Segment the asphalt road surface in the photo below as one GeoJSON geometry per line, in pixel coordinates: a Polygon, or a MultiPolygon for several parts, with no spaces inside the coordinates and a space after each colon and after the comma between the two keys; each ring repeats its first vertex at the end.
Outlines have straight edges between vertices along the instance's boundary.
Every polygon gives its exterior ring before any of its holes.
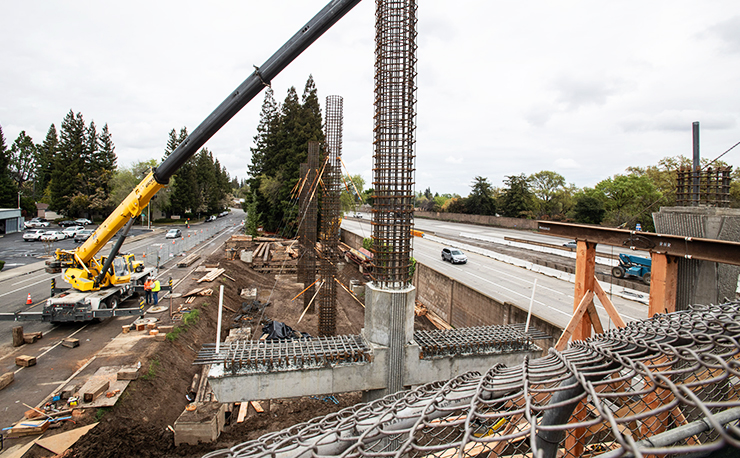
{"type": "MultiPolygon", "coordinates": [[[[15,381],[8,387],[0,391],[0,428],[9,426],[23,416],[23,412],[28,409],[24,404],[36,406],[77,373],[97,355],[104,346],[121,333],[121,326],[133,322],[137,317],[115,317],[99,321],[57,324],[29,321],[24,322],[0,321],[0,373],[15,372],[15,381]],[[44,332],[44,338],[32,345],[26,345],[16,348],[12,347],[12,327],[22,325],[25,333],[39,331],[44,332]],[[15,365],[15,357],[24,354],[37,357],[37,366],[22,368],[15,365]],[[80,338],[81,345],[73,350],[60,346],[61,340],[66,337],[80,338]]],[[[50,275],[42,270],[8,278],[6,273],[0,284],[0,312],[14,312],[20,310],[38,310],[50,295],[50,278],[60,278],[60,274],[50,275]],[[34,303],[31,307],[25,305],[26,296],[31,292],[34,303]]],[[[241,210],[233,209],[229,216],[223,218],[226,227],[219,234],[196,247],[192,252],[201,251],[204,257],[222,249],[223,242],[236,232],[241,230],[244,214],[241,210]]],[[[142,238],[124,244],[123,250],[136,252],[146,245],[165,241],[164,235],[166,231],[157,230],[142,238]]],[[[174,286],[182,278],[189,274],[191,269],[178,269],[175,260],[171,260],[160,267],[159,278],[172,277],[174,286]]],[[[20,266],[16,271],[20,273],[25,269],[20,266]]]]}

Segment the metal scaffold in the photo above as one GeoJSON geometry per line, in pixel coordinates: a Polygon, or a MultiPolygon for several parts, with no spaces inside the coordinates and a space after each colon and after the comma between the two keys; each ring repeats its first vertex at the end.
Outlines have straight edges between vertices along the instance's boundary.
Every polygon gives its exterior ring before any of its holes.
{"type": "Polygon", "coordinates": [[[331,95],[326,97],[325,140],[325,149],[326,157],[321,178],[323,189],[321,204],[321,259],[319,270],[323,284],[319,292],[319,328],[318,332],[320,336],[331,336],[336,335],[336,284],[334,280],[337,272],[336,264],[340,258],[338,252],[340,217],[340,192],[341,174],[340,161],[342,146],[343,112],[343,100],[341,96],[331,95]]]}
{"type": "Polygon", "coordinates": [[[367,404],[362,404],[220,451],[212,452],[205,457],[323,456],[383,457],[464,457],[481,456],[549,458],[598,456],[608,458],[651,455],[706,456],[714,450],[740,448],[740,389],[740,302],[703,306],[634,322],[583,341],[574,342],[562,352],[551,349],[546,357],[526,360],[518,367],[493,366],[484,373],[469,372],[448,381],[429,384],[412,391],[399,392],[367,404]]]}
{"type": "Polygon", "coordinates": [[[406,287],[410,281],[411,247],[413,221],[415,140],[416,70],[416,2],[412,0],[376,1],[376,38],[375,89],[373,196],[373,266],[375,283],[383,289],[400,289],[406,287]]]}

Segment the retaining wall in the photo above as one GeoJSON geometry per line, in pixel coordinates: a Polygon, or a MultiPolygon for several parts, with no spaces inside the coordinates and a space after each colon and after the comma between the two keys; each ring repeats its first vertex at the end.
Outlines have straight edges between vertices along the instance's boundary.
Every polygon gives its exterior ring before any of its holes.
{"type": "Polygon", "coordinates": [[[537,221],[533,220],[486,215],[480,215],[453,213],[438,212],[414,211],[414,218],[425,218],[456,222],[462,222],[490,226],[529,230],[537,230],[537,221]]]}

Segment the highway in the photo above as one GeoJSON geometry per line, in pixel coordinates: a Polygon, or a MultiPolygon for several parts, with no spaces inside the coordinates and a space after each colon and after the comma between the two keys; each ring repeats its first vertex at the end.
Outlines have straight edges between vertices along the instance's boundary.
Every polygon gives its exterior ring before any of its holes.
{"type": "MultiPolygon", "coordinates": [[[[420,262],[495,299],[512,303],[525,310],[529,309],[529,304],[535,278],[537,282],[533,307],[533,314],[561,327],[565,327],[572,316],[574,297],[574,284],[570,282],[467,251],[468,264],[455,265],[442,261],[440,253],[444,246],[452,246],[421,238],[415,236],[413,244],[414,257],[420,262]]],[[[420,230],[434,231],[439,236],[444,236],[452,241],[460,240],[459,232],[476,232],[492,236],[504,234],[511,237],[528,238],[547,243],[557,243],[561,240],[568,240],[528,232],[453,223],[417,219],[415,227],[420,230]]],[[[639,302],[626,299],[617,295],[624,288],[602,283],[603,287],[622,317],[627,322],[647,318],[648,305],[639,302]]],[[[343,219],[342,228],[367,238],[371,236],[371,228],[368,219],[360,220],[343,219]]],[[[605,329],[614,327],[605,310],[596,300],[596,307],[605,329]]]]}

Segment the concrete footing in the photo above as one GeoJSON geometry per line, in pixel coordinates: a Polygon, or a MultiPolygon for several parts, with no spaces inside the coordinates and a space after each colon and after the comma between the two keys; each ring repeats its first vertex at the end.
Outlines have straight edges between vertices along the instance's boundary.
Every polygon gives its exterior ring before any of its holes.
{"type": "Polygon", "coordinates": [[[174,439],[175,446],[182,444],[196,445],[199,443],[207,443],[215,441],[219,436],[223,429],[225,424],[225,413],[228,405],[217,402],[209,402],[205,403],[195,403],[195,410],[185,410],[176,421],[174,425],[175,434],[174,439]]]}

